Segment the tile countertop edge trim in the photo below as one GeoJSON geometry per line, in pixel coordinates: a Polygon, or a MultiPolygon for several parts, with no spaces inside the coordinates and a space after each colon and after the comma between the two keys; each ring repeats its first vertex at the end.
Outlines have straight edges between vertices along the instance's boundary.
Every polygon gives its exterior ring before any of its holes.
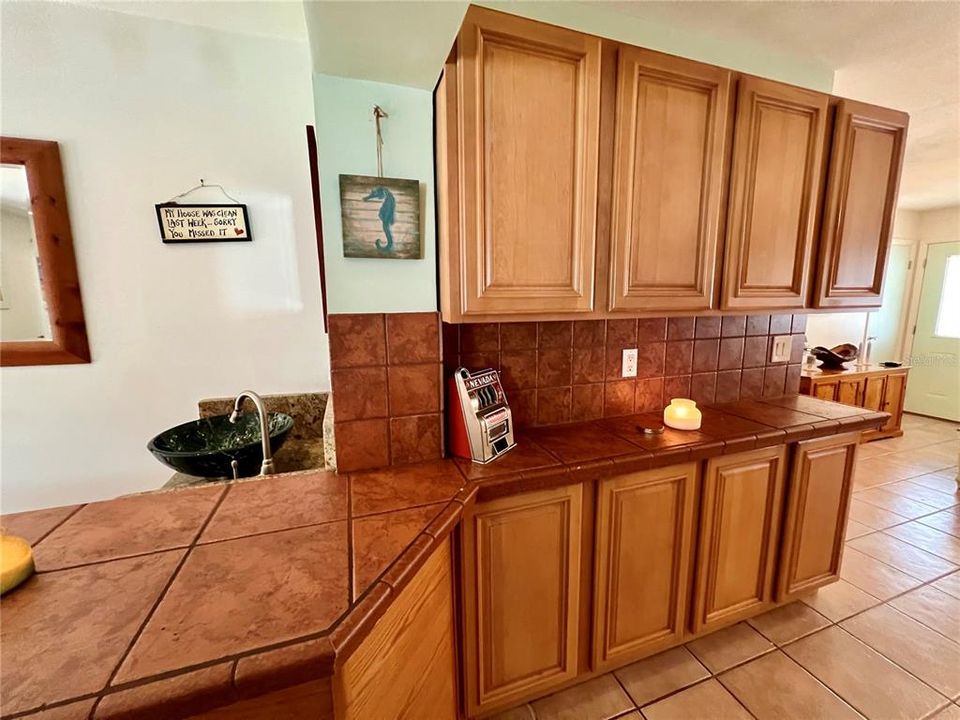
{"type": "MultiPolygon", "coordinates": [[[[828,418],[804,411],[814,422],[779,428],[754,420],[756,424],[765,426],[769,431],[736,435],[721,439],[707,435],[704,440],[652,451],[637,447],[636,452],[608,458],[566,463],[558,460],[556,465],[512,472],[477,480],[468,480],[442,511],[405,548],[353,606],[325,631],[236,655],[217,658],[179,670],[107,688],[101,691],[7,715],[1,718],[27,718],[39,712],[95,696],[98,708],[105,698],[190,676],[197,678],[210,675],[200,671],[230,663],[232,670],[228,689],[219,682],[206,687],[196,683],[189,689],[191,695],[222,699],[218,707],[329,676],[350,656],[435,549],[451,534],[467,509],[475,502],[543,488],[603,479],[614,475],[696,460],[701,461],[717,456],[775,444],[785,444],[842,433],[862,431],[883,425],[890,416],[886,412],[866,411],[822,400],[818,401],[852,411],[847,417],[828,418]]],[[[771,401],[779,398],[754,400],[782,410],[788,409],[771,401]]],[[[164,697],[162,706],[169,709],[176,698],[164,697]]],[[[147,712],[161,707],[144,706],[137,711],[147,712]]],[[[727,406],[721,412],[738,415],[727,406]]]]}

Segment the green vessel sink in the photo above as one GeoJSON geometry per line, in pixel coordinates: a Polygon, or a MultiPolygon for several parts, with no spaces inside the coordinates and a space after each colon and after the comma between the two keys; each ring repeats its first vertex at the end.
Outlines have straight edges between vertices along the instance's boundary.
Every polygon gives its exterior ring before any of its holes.
{"type": "MultiPolygon", "coordinates": [[[[233,478],[231,462],[236,460],[238,467],[237,477],[246,477],[255,475],[259,472],[262,460],[262,450],[260,424],[256,412],[238,416],[236,423],[230,423],[228,415],[221,415],[188,422],[164,431],[149,441],[147,448],[161,462],[173,470],[190,475],[211,478],[233,478]]],[[[270,413],[268,419],[271,452],[275,453],[281,447],[294,424],[293,418],[283,413],[270,413]]]]}

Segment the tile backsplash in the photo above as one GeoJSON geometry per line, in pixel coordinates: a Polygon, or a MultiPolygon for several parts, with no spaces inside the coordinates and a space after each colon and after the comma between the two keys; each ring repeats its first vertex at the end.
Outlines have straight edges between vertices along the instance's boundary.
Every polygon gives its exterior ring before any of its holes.
{"type": "Polygon", "coordinates": [[[336,448],[338,470],[345,472],[383,467],[439,458],[443,456],[440,320],[438,312],[422,313],[368,314],[335,314],[329,316],[329,337],[336,448]]]}
{"type": "Polygon", "coordinates": [[[806,315],[779,314],[775,315],[681,317],[663,318],[443,325],[443,362],[445,375],[461,365],[473,370],[489,367],[498,369],[518,426],[549,425],[660,410],[672,397],[690,397],[702,404],[798,392],[804,344],[806,315]],[[790,362],[771,363],[769,359],[773,336],[792,334],[790,362]],[[637,378],[621,378],[621,355],[624,348],[638,349],[637,378]]]}

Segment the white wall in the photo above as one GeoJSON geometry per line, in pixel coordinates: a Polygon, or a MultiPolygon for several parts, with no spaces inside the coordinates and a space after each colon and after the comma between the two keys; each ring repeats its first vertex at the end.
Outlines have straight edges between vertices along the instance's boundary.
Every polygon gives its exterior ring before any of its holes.
{"type": "MultiPolygon", "coordinates": [[[[60,141],[93,364],[2,369],[0,496],[4,512],[103,498],[159,487],[171,474],[144,449],[151,435],[195,416],[198,398],[233,394],[247,387],[264,393],[328,389],[328,353],[322,327],[316,252],[304,127],[313,121],[309,51],[305,42],[239,35],[63,3],[0,3],[1,129],[4,134],[60,141]],[[154,205],[196,184],[199,177],[221,184],[249,207],[254,242],[168,246],[159,241],[154,205]]],[[[212,189],[201,200],[219,197],[212,189]]]]}
{"type": "Polygon", "coordinates": [[[3,304],[0,308],[0,340],[32,340],[51,337],[50,325],[42,295],[37,258],[37,251],[31,217],[27,213],[3,208],[0,212],[0,285],[3,291],[3,304]]]}
{"type": "Polygon", "coordinates": [[[331,313],[354,312],[409,312],[437,310],[433,138],[433,91],[316,74],[314,78],[317,136],[322,199],[328,306],[331,313]],[[421,235],[424,251],[422,259],[399,260],[343,257],[339,191],[339,174],[377,175],[373,105],[379,105],[390,116],[382,120],[384,176],[419,180],[421,191],[421,235]]]}
{"type": "MultiPolygon", "coordinates": [[[[870,313],[864,312],[851,312],[847,313],[833,313],[811,314],[808,318],[806,333],[808,346],[812,347],[819,346],[830,347],[847,342],[857,345],[862,341],[870,313]]],[[[919,239],[920,212],[898,208],[895,215],[892,235],[894,244],[915,245],[919,239]]]]}

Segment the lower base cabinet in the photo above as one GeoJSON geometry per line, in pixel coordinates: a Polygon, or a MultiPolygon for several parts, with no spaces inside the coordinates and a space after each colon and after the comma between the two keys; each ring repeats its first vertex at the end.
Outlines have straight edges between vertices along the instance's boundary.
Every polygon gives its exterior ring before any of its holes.
{"type": "Polygon", "coordinates": [[[859,437],[859,433],[851,433],[822,439],[797,443],[794,455],[787,497],[777,594],[777,601],[784,602],[839,579],[841,560],[859,437]]]}
{"type": "Polygon", "coordinates": [[[570,485],[555,489],[522,494],[475,505],[465,518],[463,533],[463,649],[467,714],[473,716],[540,695],[578,675],[582,485],[570,485]]]}
{"type": "Polygon", "coordinates": [[[902,435],[901,423],[903,411],[903,402],[909,368],[887,368],[871,366],[863,369],[851,368],[840,371],[820,370],[805,370],[801,376],[800,393],[822,399],[889,413],[891,417],[884,426],[877,430],[865,431],[862,435],[862,442],[902,435]]]}
{"type": "Polygon", "coordinates": [[[689,575],[693,560],[698,463],[679,465],[615,477],[602,481],[598,489],[595,558],[593,640],[593,670],[602,670],[621,665],[679,643],[685,634],[689,593],[689,575]]]}
{"type": "Polygon", "coordinates": [[[786,446],[777,446],[710,459],[706,464],[700,512],[700,528],[692,622],[692,632],[701,633],[725,626],[755,614],[772,605],[785,473],[786,446]]]}

